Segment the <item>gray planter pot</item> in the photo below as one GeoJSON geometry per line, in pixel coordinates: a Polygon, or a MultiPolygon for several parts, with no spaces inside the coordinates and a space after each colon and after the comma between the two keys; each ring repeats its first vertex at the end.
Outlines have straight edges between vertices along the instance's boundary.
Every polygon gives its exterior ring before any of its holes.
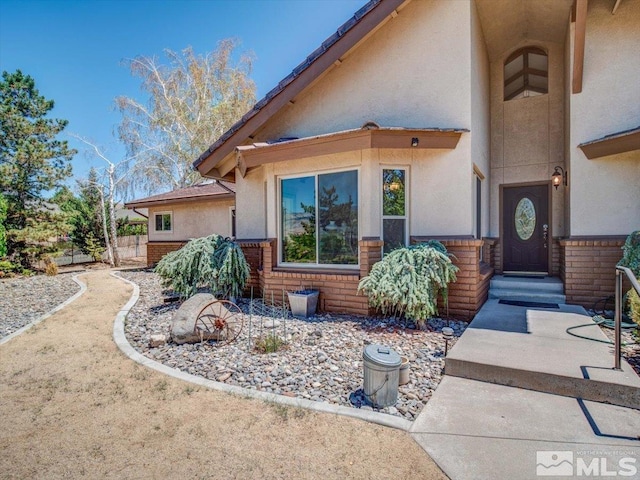
{"type": "Polygon", "coordinates": [[[292,292],[287,292],[292,315],[298,317],[309,317],[315,314],[316,312],[319,294],[319,290],[300,290],[292,292]]]}

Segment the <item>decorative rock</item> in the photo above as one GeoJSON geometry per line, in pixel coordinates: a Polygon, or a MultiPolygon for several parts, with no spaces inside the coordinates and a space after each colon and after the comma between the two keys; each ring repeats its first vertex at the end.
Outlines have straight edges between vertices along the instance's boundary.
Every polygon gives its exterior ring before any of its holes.
{"type": "Polygon", "coordinates": [[[231,371],[226,373],[218,377],[217,380],[220,382],[224,382],[229,379],[232,375],[231,371]]]}
{"type": "Polygon", "coordinates": [[[442,327],[450,326],[455,332],[450,348],[465,327],[466,323],[437,319],[428,320],[425,330],[419,330],[398,320],[341,315],[324,315],[305,320],[282,316],[281,311],[274,317],[252,315],[249,300],[239,299],[239,306],[245,313],[243,330],[233,343],[215,346],[210,342],[177,345],[173,343],[150,349],[149,342],[151,335],[170,333],[172,317],[178,308],[178,304],[163,304],[162,299],[162,286],[156,274],[144,272],[123,272],[122,275],[140,285],[141,297],[128,316],[125,332],[130,343],[143,354],[174,368],[248,389],[277,393],[291,397],[310,399],[349,407],[383,412],[412,421],[431,397],[442,376],[444,343],[441,332],[442,327]],[[399,388],[398,402],[392,408],[376,409],[367,403],[362,392],[363,378],[362,352],[364,343],[375,343],[388,345],[412,360],[411,382],[399,388]],[[270,354],[259,354],[254,351],[255,340],[271,333],[291,339],[286,347],[270,354]],[[279,321],[277,328],[266,328],[270,321],[279,321]]]}
{"type": "Polygon", "coordinates": [[[171,327],[171,338],[176,344],[191,343],[196,343],[208,338],[206,335],[201,338],[200,334],[196,332],[195,327],[196,321],[199,314],[205,306],[217,300],[213,295],[204,293],[198,293],[185,301],[176,312],[173,319],[171,327]]]}
{"type": "Polygon", "coordinates": [[[154,348],[165,345],[166,341],[166,336],[162,334],[154,334],[150,336],[150,339],[149,344],[150,348],[154,348]]]}

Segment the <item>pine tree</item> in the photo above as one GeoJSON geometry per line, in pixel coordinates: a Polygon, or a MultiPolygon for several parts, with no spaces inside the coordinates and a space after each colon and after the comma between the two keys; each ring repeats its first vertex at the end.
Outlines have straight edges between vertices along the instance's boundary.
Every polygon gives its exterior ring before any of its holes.
{"type": "Polygon", "coordinates": [[[54,106],[54,102],[40,95],[32,78],[18,70],[14,73],[3,72],[0,84],[0,187],[8,202],[6,225],[8,256],[28,268],[48,251],[45,241],[65,232],[63,216],[57,214],[45,205],[44,193],[61,186],[62,182],[71,175],[71,159],[76,152],[68,147],[67,142],[56,138],[69,123],[65,120],[45,118],[54,106]]]}
{"type": "Polygon", "coordinates": [[[7,212],[8,205],[6,200],[0,192],[0,259],[6,256],[7,252],[6,237],[6,231],[5,224],[7,212]]]}

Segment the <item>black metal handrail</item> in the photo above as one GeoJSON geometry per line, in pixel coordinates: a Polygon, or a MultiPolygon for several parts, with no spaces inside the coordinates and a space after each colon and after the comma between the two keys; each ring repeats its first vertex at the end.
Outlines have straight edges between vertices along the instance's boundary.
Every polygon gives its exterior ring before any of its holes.
{"type": "Polygon", "coordinates": [[[634,274],[628,267],[616,266],[615,306],[615,362],[614,367],[617,371],[621,369],[621,333],[622,311],[622,289],[623,279],[622,274],[624,273],[630,281],[632,286],[640,296],[640,284],[634,274]]]}

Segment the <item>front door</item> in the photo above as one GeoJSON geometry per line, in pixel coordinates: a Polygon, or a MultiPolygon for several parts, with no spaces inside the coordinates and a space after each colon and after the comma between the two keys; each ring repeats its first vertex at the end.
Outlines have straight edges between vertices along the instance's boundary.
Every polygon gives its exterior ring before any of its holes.
{"type": "Polygon", "coordinates": [[[529,186],[503,187],[503,272],[542,273],[547,274],[549,270],[549,247],[550,243],[549,230],[549,195],[548,185],[533,185],[529,186]]]}

